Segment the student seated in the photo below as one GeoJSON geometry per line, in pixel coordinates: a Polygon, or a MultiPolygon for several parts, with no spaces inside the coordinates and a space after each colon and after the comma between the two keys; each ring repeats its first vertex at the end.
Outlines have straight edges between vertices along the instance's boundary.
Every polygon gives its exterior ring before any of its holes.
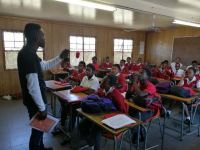
{"type": "Polygon", "coordinates": [[[127,57],[126,61],[127,59],[127,64],[126,62],[125,67],[129,70],[131,70],[133,64],[132,61],[131,57],[127,57]]]}
{"type": "Polygon", "coordinates": [[[174,62],[171,63],[171,67],[174,73],[176,70],[176,64],[179,64],[180,65],[180,69],[183,65],[181,62],[181,58],[179,57],[177,57],[174,62]]]}
{"type": "Polygon", "coordinates": [[[118,86],[117,86],[120,92],[121,93],[125,93],[127,90],[127,86],[124,74],[121,73],[120,65],[118,64],[114,64],[112,67],[111,73],[109,73],[117,77],[117,80],[118,86]]]}
{"type": "Polygon", "coordinates": [[[104,63],[102,63],[101,68],[102,69],[111,69],[112,67],[112,63],[110,61],[109,57],[107,56],[104,63]]]}
{"type": "Polygon", "coordinates": [[[92,58],[92,64],[94,67],[96,72],[99,68],[99,66],[97,62],[97,57],[95,56],[93,57],[92,58]]]}
{"type": "MultiPolygon", "coordinates": [[[[100,86],[99,83],[98,79],[95,77],[94,72],[95,70],[93,65],[92,64],[88,64],[86,68],[86,76],[84,76],[80,84],[80,86],[86,87],[90,89],[87,90],[90,90],[91,94],[93,91],[93,93],[97,91],[100,86]]],[[[61,107],[61,128],[65,129],[65,123],[66,121],[69,108],[69,107],[66,103],[61,100],[60,99],[61,107]]],[[[75,123],[76,114],[77,114],[75,109],[72,110],[75,110],[71,113],[73,113],[71,120],[72,118],[72,127],[70,128],[73,128],[75,123]]],[[[82,63],[81,61],[79,64],[82,63]]]]}
{"type": "MultiPolygon", "coordinates": [[[[141,69],[139,75],[135,75],[129,84],[129,88],[126,95],[126,98],[134,102],[138,105],[140,105],[140,102],[138,102],[143,100],[141,99],[146,99],[144,105],[141,101],[141,106],[143,107],[147,107],[151,110],[141,114],[141,120],[144,121],[152,116],[157,112],[158,108],[159,107],[161,106],[160,97],[157,93],[155,85],[150,82],[149,80],[151,77],[151,72],[147,69],[141,69]]],[[[139,118],[137,111],[131,109],[129,112],[131,116],[139,118]]],[[[133,142],[135,142],[137,133],[137,129],[133,129],[133,142]]],[[[142,137],[144,137],[143,135],[142,137]]]]}
{"type": "Polygon", "coordinates": [[[73,81],[77,83],[79,85],[83,78],[86,74],[86,65],[84,61],[80,61],[78,66],[78,70],[72,70],[72,74],[67,78],[63,81],[69,82],[67,81],[73,81]]]}
{"type": "Polygon", "coordinates": [[[121,61],[120,59],[120,69],[122,74],[129,74],[129,70],[125,65],[125,63],[126,61],[122,59],[121,61]]]}
{"type": "MultiPolygon", "coordinates": [[[[103,92],[103,96],[109,98],[113,103],[117,109],[117,111],[119,111],[123,113],[127,113],[128,111],[128,107],[126,103],[125,104],[125,99],[118,90],[115,86],[117,83],[117,77],[112,75],[110,75],[105,78],[104,79],[101,84],[101,89],[98,90],[101,91],[101,94],[98,96],[102,96],[102,91],[103,92]]],[[[100,150],[101,134],[102,129],[88,119],[84,119],[80,122],[79,127],[79,129],[81,137],[85,139],[90,148],[96,150],[100,150]]]]}
{"type": "Polygon", "coordinates": [[[180,78],[184,75],[184,70],[179,67],[181,67],[180,63],[176,63],[175,66],[175,70],[173,70],[174,76],[180,78]]]}
{"type": "Polygon", "coordinates": [[[70,63],[68,58],[66,59],[64,59],[61,63],[61,67],[63,70],[64,71],[69,71],[73,68],[72,67],[70,63]]]}
{"type": "Polygon", "coordinates": [[[131,70],[133,72],[140,72],[138,71],[144,67],[144,64],[142,62],[142,58],[138,58],[138,59],[136,63],[137,64],[133,64],[131,70]]]}
{"type": "MultiPolygon", "coordinates": [[[[196,72],[195,68],[193,67],[191,67],[187,69],[187,75],[184,79],[184,76],[180,82],[179,81],[179,86],[190,88],[195,92],[196,90],[196,92],[200,92],[200,80],[196,78],[195,74],[196,72]]],[[[190,116],[187,105],[188,104],[184,103],[184,111],[185,109],[186,118],[185,122],[186,124],[190,124],[190,116]]],[[[198,96],[198,93],[197,94],[198,96]]]]}
{"type": "Polygon", "coordinates": [[[192,67],[196,70],[196,74],[199,74],[199,70],[198,63],[196,60],[193,60],[191,65],[187,66],[186,70],[188,70],[188,68],[192,67]]]}
{"type": "Polygon", "coordinates": [[[168,61],[166,60],[162,62],[160,67],[158,69],[157,77],[160,78],[167,80],[169,80],[174,77],[173,71],[172,70],[170,66],[168,66],[168,61]]]}

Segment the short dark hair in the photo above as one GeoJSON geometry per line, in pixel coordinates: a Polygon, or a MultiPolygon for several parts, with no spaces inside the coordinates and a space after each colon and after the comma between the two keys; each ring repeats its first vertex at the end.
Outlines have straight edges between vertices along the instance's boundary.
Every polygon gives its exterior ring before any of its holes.
{"type": "Polygon", "coordinates": [[[39,24],[32,23],[28,23],[27,25],[26,23],[24,30],[24,34],[28,42],[29,40],[34,41],[35,41],[37,36],[38,31],[42,28],[41,27],[39,24]]]}
{"type": "Polygon", "coordinates": [[[114,64],[113,66],[118,68],[119,71],[121,71],[120,65],[118,64],[114,64]]]}
{"type": "Polygon", "coordinates": [[[92,58],[92,59],[96,59],[97,61],[97,57],[95,56],[93,57],[92,58]]]}
{"type": "Polygon", "coordinates": [[[191,70],[195,73],[193,74],[196,74],[196,69],[194,67],[190,67],[186,70],[191,70]]]}
{"type": "Polygon", "coordinates": [[[87,65],[87,68],[91,68],[94,73],[95,69],[93,65],[93,63],[92,65],[91,63],[87,65]]]}
{"type": "Polygon", "coordinates": [[[119,61],[123,61],[125,64],[126,60],[122,59],[122,60],[119,61]]]}
{"type": "Polygon", "coordinates": [[[195,63],[197,64],[198,63],[195,59],[194,61],[193,59],[192,64],[195,63]]]}
{"type": "Polygon", "coordinates": [[[80,61],[79,64],[81,64],[85,67],[84,68],[86,67],[86,63],[84,61],[80,61]]]}

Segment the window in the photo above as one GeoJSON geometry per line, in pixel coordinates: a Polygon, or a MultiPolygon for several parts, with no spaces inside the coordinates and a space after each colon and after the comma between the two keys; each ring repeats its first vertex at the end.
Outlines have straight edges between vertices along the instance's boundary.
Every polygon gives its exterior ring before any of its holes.
{"type": "Polygon", "coordinates": [[[86,64],[91,63],[91,60],[94,55],[95,57],[95,48],[96,44],[95,46],[96,41],[95,37],[90,37],[74,36],[70,36],[70,61],[71,65],[76,66],[78,65],[79,61],[80,61],[84,60],[86,64]],[[78,50],[80,53],[80,57],[78,59],[75,57],[78,50]]]}
{"type": "MultiPolygon", "coordinates": [[[[5,65],[6,69],[17,69],[17,56],[19,51],[23,46],[25,42],[24,36],[22,32],[12,32],[4,31],[3,34],[4,51],[5,61],[5,65]]],[[[37,53],[39,57],[43,59],[43,49],[39,48],[37,53]]]]}
{"type": "Polygon", "coordinates": [[[121,59],[126,59],[127,57],[131,57],[133,46],[133,40],[129,39],[114,39],[114,63],[119,63],[121,59]]]}

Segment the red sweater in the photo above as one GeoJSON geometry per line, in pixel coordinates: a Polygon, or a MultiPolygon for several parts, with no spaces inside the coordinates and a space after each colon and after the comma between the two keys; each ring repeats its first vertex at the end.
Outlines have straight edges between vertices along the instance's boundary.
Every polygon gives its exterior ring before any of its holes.
{"type": "Polygon", "coordinates": [[[136,64],[132,65],[131,69],[133,72],[137,72],[144,67],[144,64],[140,63],[141,64],[136,64]]]}
{"type": "Polygon", "coordinates": [[[102,64],[101,67],[103,69],[113,68],[112,67],[112,63],[106,63],[106,62],[102,64]]]}
{"type": "Polygon", "coordinates": [[[73,70],[72,74],[70,78],[72,80],[76,82],[81,82],[83,78],[86,74],[85,70],[84,69],[81,73],[76,70],[73,70]]]}
{"type": "Polygon", "coordinates": [[[126,76],[121,73],[118,77],[118,79],[117,77],[118,82],[122,87],[118,89],[120,93],[122,93],[126,92],[128,87],[126,83],[125,77],[126,76]]]}
{"type": "Polygon", "coordinates": [[[171,68],[172,67],[167,67],[163,69],[161,70],[162,69],[158,69],[157,76],[159,78],[166,79],[164,80],[169,80],[174,77],[174,74],[171,68]]]}

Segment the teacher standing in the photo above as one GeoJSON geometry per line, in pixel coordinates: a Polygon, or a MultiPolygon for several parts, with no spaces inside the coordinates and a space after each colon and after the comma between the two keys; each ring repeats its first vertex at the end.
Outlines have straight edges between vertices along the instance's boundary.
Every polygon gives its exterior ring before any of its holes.
{"type": "MultiPolygon", "coordinates": [[[[26,106],[29,114],[30,119],[38,112],[39,112],[38,119],[43,120],[47,117],[47,111],[46,107],[47,99],[45,94],[46,90],[45,81],[44,82],[42,71],[47,70],[53,67],[58,64],[64,59],[69,58],[67,50],[63,50],[60,55],[48,61],[43,61],[38,57],[36,51],[37,53],[38,48],[40,47],[44,48],[45,46],[45,39],[43,31],[40,25],[39,24],[31,23],[27,23],[24,30],[24,35],[26,39],[26,43],[23,47],[18,54],[18,56],[17,60],[19,77],[22,91],[24,105],[26,106]]],[[[32,150],[53,150],[53,148],[45,148],[43,142],[43,132],[40,131],[35,129],[32,129],[32,130],[29,143],[29,149],[32,150]]]]}

